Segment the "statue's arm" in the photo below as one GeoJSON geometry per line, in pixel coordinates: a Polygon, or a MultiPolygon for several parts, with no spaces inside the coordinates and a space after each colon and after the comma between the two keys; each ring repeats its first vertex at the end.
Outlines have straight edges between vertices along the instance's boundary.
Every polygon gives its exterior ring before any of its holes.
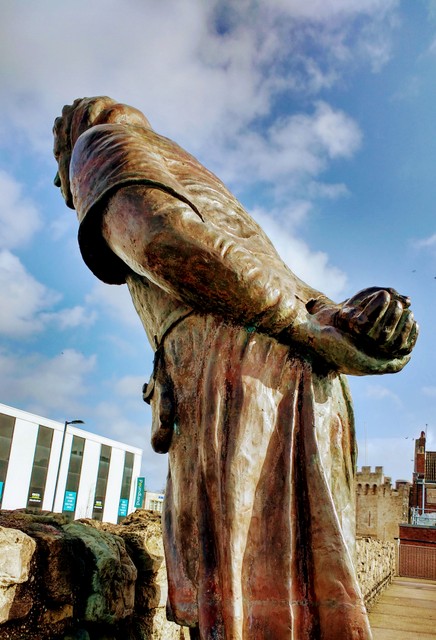
{"type": "Polygon", "coordinates": [[[145,276],[179,299],[202,311],[218,313],[300,345],[304,351],[310,352],[334,369],[358,375],[399,371],[407,362],[416,337],[416,323],[401,296],[381,293],[381,301],[372,292],[338,305],[300,281],[284,264],[270,245],[254,238],[238,238],[215,225],[213,219],[205,220],[185,203],[158,189],[139,185],[120,188],[109,200],[102,218],[102,233],[110,248],[135,272],[145,276]]]}
{"type": "Polygon", "coordinates": [[[230,232],[211,214],[204,218],[186,203],[157,188],[138,185],[120,188],[110,199],[103,215],[102,231],[107,244],[133,271],[147,277],[179,299],[202,311],[218,313],[276,335],[293,323],[309,299],[326,298],[300,281],[284,264],[270,243],[262,235],[250,234],[238,236],[230,232]]]}

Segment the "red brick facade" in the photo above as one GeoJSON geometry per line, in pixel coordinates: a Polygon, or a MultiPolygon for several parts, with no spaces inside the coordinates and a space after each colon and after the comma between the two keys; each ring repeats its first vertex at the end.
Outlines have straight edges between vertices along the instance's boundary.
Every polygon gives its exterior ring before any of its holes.
{"type": "Polygon", "coordinates": [[[400,545],[428,546],[436,546],[436,527],[417,526],[406,524],[400,524],[399,528],[400,530],[400,545]]]}
{"type": "Polygon", "coordinates": [[[399,575],[409,577],[436,580],[436,527],[430,527],[401,524],[400,529],[399,564],[399,575]]]}
{"type": "MultiPolygon", "coordinates": [[[[425,432],[422,431],[420,437],[415,440],[415,460],[413,478],[413,483],[410,495],[410,505],[412,512],[412,522],[413,520],[413,513],[420,516],[436,513],[436,452],[426,451],[426,439],[425,432]]],[[[429,524],[422,522],[420,524],[429,524]]]]}

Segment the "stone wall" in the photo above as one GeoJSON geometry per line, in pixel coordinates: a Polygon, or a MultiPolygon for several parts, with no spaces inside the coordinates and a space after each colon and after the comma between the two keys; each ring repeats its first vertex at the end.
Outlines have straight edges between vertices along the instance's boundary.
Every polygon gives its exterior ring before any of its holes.
{"type": "Polygon", "coordinates": [[[399,523],[408,522],[409,506],[410,483],[398,480],[393,488],[390,477],[384,476],[383,467],[378,466],[373,473],[370,466],[363,466],[361,471],[357,471],[356,478],[356,529],[358,537],[373,537],[382,540],[393,540],[399,536],[399,523]]]}
{"type": "Polygon", "coordinates": [[[60,514],[33,514],[23,511],[2,511],[0,515],[0,640],[155,640],[180,640],[188,637],[187,630],[167,621],[165,615],[166,577],[161,534],[160,517],[145,511],[137,511],[119,525],[83,520],[70,523],[60,514]]]}
{"type": "MultiPolygon", "coordinates": [[[[165,615],[165,604],[167,592],[165,568],[159,515],[139,510],[132,514],[120,526],[89,520],[81,520],[69,523],[61,514],[33,514],[23,510],[0,512],[0,640],[130,640],[179,640],[188,638],[187,630],[167,621],[165,615]]],[[[368,607],[389,583],[395,574],[395,543],[366,538],[357,539],[357,576],[368,607]]]]}
{"type": "Polygon", "coordinates": [[[396,573],[396,548],[397,546],[395,542],[378,540],[371,538],[357,538],[356,543],[356,561],[355,563],[358,581],[360,585],[367,607],[370,608],[382,591],[389,585],[396,573]]]}

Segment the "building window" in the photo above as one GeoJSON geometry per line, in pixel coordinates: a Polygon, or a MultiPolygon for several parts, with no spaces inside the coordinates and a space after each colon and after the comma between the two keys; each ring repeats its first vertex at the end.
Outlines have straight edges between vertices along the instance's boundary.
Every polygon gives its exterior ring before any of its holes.
{"type": "Polygon", "coordinates": [[[15,424],[15,418],[4,414],[0,414],[0,506],[1,506],[8,467],[11,447],[15,424]]]}
{"type": "Polygon", "coordinates": [[[71,519],[73,518],[76,507],[77,495],[79,484],[83,458],[85,439],[78,436],[73,436],[72,449],[71,447],[70,459],[62,512],[71,519]]]}
{"type": "Polygon", "coordinates": [[[39,425],[38,433],[30,483],[27,506],[32,508],[41,509],[44,495],[53,435],[53,429],[39,425]]]}
{"type": "Polygon", "coordinates": [[[425,465],[425,477],[427,481],[432,483],[436,482],[436,452],[427,452],[426,456],[425,465]]]}
{"type": "Polygon", "coordinates": [[[133,472],[134,454],[130,452],[126,452],[125,455],[124,468],[122,482],[118,515],[118,522],[120,522],[127,516],[131,485],[133,472]]]}
{"type": "Polygon", "coordinates": [[[97,478],[92,517],[96,520],[102,520],[105,500],[108,476],[111,457],[112,447],[105,445],[101,445],[100,457],[97,478]]]}
{"type": "Polygon", "coordinates": [[[152,511],[156,511],[160,513],[162,513],[163,505],[163,501],[159,500],[150,500],[150,508],[152,511]]]}

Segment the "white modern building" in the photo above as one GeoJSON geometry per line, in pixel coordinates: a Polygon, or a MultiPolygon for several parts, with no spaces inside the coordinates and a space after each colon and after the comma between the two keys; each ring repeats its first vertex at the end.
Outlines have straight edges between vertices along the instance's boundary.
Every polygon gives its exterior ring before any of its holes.
{"type": "Polygon", "coordinates": [[[164,493],[150,492],[146,490],[144,505],[144,509],[154,511],[162,514],[164,498],[164,493]]]}
{"type": "Polygon", "coordinates": [[[86,517],[115,523],[120,521],[137,507],[142,507],[144,500],[144,477],[139,477],[142,458],[142,450],[78,428],[78,420],[60,423],[0,403],[0,508],[6,510],[24,508],[61,512],[73,519],[86,517]]]}

